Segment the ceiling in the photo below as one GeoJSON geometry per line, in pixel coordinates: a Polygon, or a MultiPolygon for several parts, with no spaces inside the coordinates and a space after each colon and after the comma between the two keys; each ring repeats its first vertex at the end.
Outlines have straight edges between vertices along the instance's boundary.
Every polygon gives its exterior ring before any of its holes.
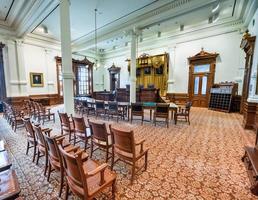
{"type": "MultiPolygon", "coordinates": [[[[95,8],[97,8],[97,28],[99,29],[109,25],[113,23],[122,19],[129,15],[133,15],[138,11],[158,1],[156,0],[102,0],[71,0],[70,12],[71,22],[71,39],[74,40],[94,32],[95,28],[95,8]]],[[[56,39],[60,40],[60,17],[59,19],[60,12],[58,6],[39,26],[39,28],[35,29],[34,33],[40,34],[44,34],[43,30],[46,26],[49,31],[47,35],[56,39]]]]}
{"type": "Polygon", "coordinates": [[[14,0],[0,0],[0,19],[1,21],[5,21],[7,18],[11,8],[13,4],[14,0]]]}
{"type": "MultiPolygon", "coordinates": [[[[112,51],[112,50],[129,45],[131,39],[130,34],[132,30],[136,29],[139,36],[139,42],[151,41],[155,38],[164,38],[174,36],[178,34],[190,32],[194,30],[204,30],[211,27],[217,28],[219,24],[228,27],[234,24],[241,24],[237,27],[246,27],[258,6],[257,0],[70,0],[70,10],[71,28],[72,48],[73,52],[93,52],[95,48],[95,14],[94,9],[97,8],[97,45],[100,52],[112,51]],[[219,7],[215,12],[214,9],[219,3],[219,7]]],[[[8,37],[23,38],[25,37],[55,44],[60,45],[60,12],[59,4],[60,0],[0,0],[0,34],[8,37]]]]}

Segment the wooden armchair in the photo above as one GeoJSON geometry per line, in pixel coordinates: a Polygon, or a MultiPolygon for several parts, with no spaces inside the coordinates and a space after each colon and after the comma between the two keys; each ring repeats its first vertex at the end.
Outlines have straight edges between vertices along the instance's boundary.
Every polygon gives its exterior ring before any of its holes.
{"type": "Polygon", "coordinates": [[[9,115],[12,129],[13,129],[15,133],[17,128],[18,127],[23,127],[24,125],[22,118],[24,117],[23,112],[19,111],[12,107],[11,108],[9,115]]]}
{"type": "Polygon", "coordinates": [[[28,152],[30,148],[33,148],[33,163],[35,160],[35,158],[37,154],[37,143],[34,130],[31,122],[30,119],[23,119],[24,125],[26,130],[27,138],[27,142],[26,155],[28,155],[28,152]]]}
{"type": "Polygon", "coordinates": [[[83,162],[82,158],[83,150],[77,149],[73,151],[67,152],[60,145],[58,146],[62,156],[65,172],[66,184],[66,188],[65,199],[68,199],[69,190],[71,190],[73,194],[77,196],[82,199],[94,199],[98,194],[103,192],[107,187],[112,187],[112,199],[115,200],[115,188],[116,174],[108,169],[107,163],[100,165],[95,161],[89,159],[83,162]]]}
{"type": "Polygon", "coordinates": [[[46,135],[50,136],[51,129],[42,129],[40,128],[42,127],[33,125],[33,128],[35,132],[37,144],[37,157],[36,164],[38,165],[39,158],[43,156],[45,156],[45,167],[44,174],[45,176],[47,171],[48,165],[48,150],[47,148],[45,139],[44,134],[48,134],[46,135]]]}
{"type": "Polygon", "coordinates": [[[89,127],[86,127],[86,125],[83,117],[72,117],[74,124],[74,145],[79,142],[83,142],[84,144],[84,149],[86,152],[88,141],[89,140],[91,136],[91,132],[89,127]],[[77,141],[75,140],[80,139],[77,141]]]}
{"type": "Polygon", "coordinates": [[[71,142],[72,138],[73,140],[75,136],[74,135],[74,123],[72,119],[72,116],[69,118],[67,114],[68,113],[62,113],[58,112],[59,118],[60,118],[61,128],[61,135],[68,135],[69,137],[69,142],[71,142]],[[73,139],[72,137],[73,134],[73,139]]]}
{"type": "Polygon", "coordinates": [[[112,159],[111,169],[113,169],[114,164],[118,161],[120,160],[132,166],[131,183],[132,184],[136,173],[138,173],[143,167],[145,171],[146,170],[147,170],[148,149],[143,150],[143,144],[146,140],[143,140],[136,142],[134,138],[134,133],[133,131],[129,131],[121,130],[114,128],[110,126],[109,125],[110,129],[112,135],[114,148],[112,159]],[[144,156],[144,163],[141,167],[136,166],[136,162],[143,158],[144,156]],[[139,144],[140,146],[140,151],[138,152],[137,153],[136,148],[139,144]],[[115,155],[119,158],[115,160],[114,161],[115,155]]]}
{"type": "MultiPolygon", "coordinates": [[[[46,135],[44,135],[47,146],[48,152],[48,172],[47,179],[49,182],[51,172],[52,172],[55,170],[60,172],[60,182],[59,197],[61,197],[61,195],[64,183],[64,170],[61,155],[58,146],[58,144],[62,145],[62,146],[66,152],[69,152],[79,148],[74,146],[68,143],[66,144],[63,142],[65,138],[64,136],[56,136],[50,137],[46,135]]],[[[83,153],[82,155],[82,159],[83,161],[87,160],[88,156],[86,153],[83,153]]]]}
{"type": "Polygon", "coordinates": [[[119,110],[118,105],[118,103],[116,102],[110,102],[112,101],[108,102],[108,108],[106,112],[108,116],[108,121],[111,115],[113,119],[113,116],[116,116],[117,120],[118,123],[119,117],[122,119],[123,118],[123,114],[122,110],[119,110]]]}
{"type": "Polygon", "coordinates": [[[131,103],[131,122],[132,124],[133,116],[140,116],[141,118],[141,124],[143,124],[144,116],[144,111],[142,103],[131,103]]]}
{"type": "Polygon", "coordinates": [[[112,153],[108,152],[110,151],[108,150],[113,148],[111,134],[110,135],[107,131],[106,125],[107,124],[103,123],[94,122],[88,119],[88,123],[90,127],[92,135],[91,138],[91,151],[90,156],[92,159],[93,152],[98,149],[103,149],[106,153],[106,164],[108,161],[108,159],[112,157],[112,153]],[[94,146],[97,146],[96,150],[95,148],[94,150],[94,146]],[[109,154],[111,154],[111,155],[109,158],[109,154]]]}
{"type": "Polygon", "coordinates": [[[184,118],[189,125],[190,125],[190,110],[192,105],[191,102],[187,102],[185,105],[185,108],[183,108],[179,107],[177,112],[175,112],[174,117],[175,123],[176,125],[179,118],[184,118]]]}
{"type": "Polygon", "coordinates": [[[43,120],[41,121],[43,121],[43,125],[46,120],[49,121],[53,120],[54,123],[55,121],[55,113],[52,113],[50,108],[47,108],[42,105],[43,104],[38,104],[39,106],[39,113],[38,118],[39,116],[39,121],[43,120]]]}
{"type": "Polygon", "coordinates": [[[95,109],[96,119],[100,113],[100,115],[103,114],[105,118],[106,112],[105,105],[104,101],[100,100],[96,100],[95,102],[96,110],[95,109]]]}
{"type": "Polygon", "coordinates": [[[87,117],[90,113],[91,112],[95,114],[95,108],[86,101],[85,101],[81,104],[83,104],[83,113],[87,113],[86,114],[87,117]]]}
{"type": "Polygon", "coordinates": [[[166,125],[167,123],[167,129],[169,126],[169,104],[163,103],[157,103],[156,106],[154,113],[154,123],[156,127],[156,124],[157,118],[161,118],[165,119],[166,125]]]}

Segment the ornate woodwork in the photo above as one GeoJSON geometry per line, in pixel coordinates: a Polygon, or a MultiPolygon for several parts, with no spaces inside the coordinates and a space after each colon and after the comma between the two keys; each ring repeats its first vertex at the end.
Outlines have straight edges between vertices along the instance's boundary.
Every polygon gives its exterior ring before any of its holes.
{"type": "Polygon", "coordinates": [[[247,129],[252,129],[255,127],[255,123],[258,119],[256,113],[258,109],[258,104],[256,103],[247,102],[248,97],[249,93],[250,77],[251,79],[252,64],[256,37],[251,35],[246,31],[243,36],[240,46],[241,50],[242,48],[246,54],[245,61],[245,67],[243,83],[242,97],[241,100],[240,112],[243,113],[243,127],[247,129]]]}
{"type": "Polygon", "coordinates": [[[116,90],[118,88],[120,88],[120,72],[121,68],[115,66],[113,62],[113,65],[109,68],[108,68],[110,79],[110,91],[112,92],[116,90]]]}
{"type": "Polygon", "coordinates": [[[166,99],[167,99],[171,102],[173,102],[177,104],[184,104],[189,101],[189,97],[188,93],[167,93],[166,95],[166,99]]]}
{"type": "Polygon", "coordinates": [[[214,80],[216,64],[216,59],[219,54],[215,53],[210,53],[206,52],[202,49],[199,53],[194,56],[188,58],[189,64],[189,77],[188,88],[189,100],[192,101],[192,105],[194,106],[203,107],[207,107],[208,105],[209,95],[211,86],[214,84],[214,80]],[[206,66],[208,70],[200,71],[196,70],[197,67],[201,67],[202,66],[206,66]],[[202,89],[205,88],[205,90],[202,89]]]}
{"type": "Polygon", "coordinates": [[[5,46],[4,44],[0,42],[0,104],[6,97],[6,89],[5,78],[4,69],[3,54],[3,49],[5,46]]]}
{"type": "MultiPolygon", "coordinates": [[[[144,54],[139,57],[136,62],[136,73],[137,83],[136,81],[137,86],[142,86],[147,89],[148,85],[154,85],[154,88],[158,88],[160,90],[160,94],[161,96],[165,96],[167,89],[168,74],[168,70],[169,66],[168,65],[169,61],[169,57],[167,53],[163,54],[151,56],[147,54],[144,54]]],[[[130,71],[130,61],[131,60],[127,59],[128,65],[128,71],[130,71]]]]}
{"type": "MultiPolygon", "coordinates": [[[[74,81],[74,94],[75,96],[79,96],[78,90],[79,92],[78,77],[78,67],[83,66],[89,66],[87,67],[88,73],[88,77],[87,81],[88,83],[88,87],[89,95],[91,95],[93,91],[93,67],[94,63],[90,62],[86,57],[82,60],[80,60],[72,59],[72,66],[73,72],[75,76],[74,81]]],[[[63,97],[62,91],[62,75],[60,74],[62,71],[62,58],[58,56],[55,57],[56,61],[57,79],[57,85],[58,93],[60,100],[60,102],[63,97]],[[61,82],[60,80],[61,77],[61,82]]]]}

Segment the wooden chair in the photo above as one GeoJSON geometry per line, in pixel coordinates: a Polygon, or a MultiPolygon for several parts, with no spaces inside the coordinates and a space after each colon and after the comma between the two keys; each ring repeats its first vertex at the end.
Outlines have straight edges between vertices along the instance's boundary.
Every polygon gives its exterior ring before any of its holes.
{"type": "Polygon", "coordinates": [[[33,148],[33,163],[35,160],[35,158],[37,154],[37,143],[34,130],[31,122],[30,119],[23,119],[24,125],[26,130],[27,138],[27,142],[26,155],[28,155],[28,152],[30,148],[33,148]]]}
{"type": "Polygon", "coordinates": [[[140,116],[141,118],[141,124],[143,124],[144,116],[144,111],[142,103],[131,103],[131,122],[132,124],[133,116],[140,116]]]}
{"type": "Polygon", "coordinates": [[[72,117],[74,124],[74,145],[79,142],[83,142],[84,144],[84,149],[86,152],[88,141],[89,140],[91,136],[91,132],[89,127],[86,127],[86,125],[83,117],[72,117]],[[77,141],[75,140],[80,139],[77,141]]]}
{"type": "Polygon", "coordinates": [[[110,130],[112,135],[114,148],[113,146],[113,152],[111,168],[112,170],[115,163],[120,160],[132,166],[131,184],[132,184],[136,173],[138,173],[143,167],[145,171],[147,169],[148,149],[143,150],[143,144],[146,140],[141,140],[137,142],[135,141],[134,136],[134,132],[132,131],[120,130],[116,128],[112,128],[110,124],[110,130]],[[144,156],[144,163],[142,166],[138,167],[136,166],[136,162],[143,158],[144,156]],[[140,146],[140,151],[138,152],[137,153],[136,148],[139,144],[140,146]],[[114,160],[115,154],[118,158],[116,161],[114,160]]]}
{"type": "Polygon", "coordinates": [[[45,108],[42,104],[38,104],[39,106],[39,113],[38,118],[39,116],[39,121],[43,120],[41,121],[43,121],[43,125],[46,120],[49,121],[53,120],[54,123],[55,121],[55,113],[52,113],[50,108],[45,108]]]}
{"type": "Polygon", "coordinates": [[[95,114],[95,109],[92,105],[88,105],[90,104],[86,101],[88,100],[85,101],[81,104],[83,104],[83,113],[87,113],[86,114],[87,117],[90,113],[91,112],[95,114]]]}
{"type": "MultiPolygon", "coordinates": [[[[50,137],[46,135],[44,135],[46,141],[48,152],[48,172],[47,179],[49,182],[51,172],[55,170],[60,172],[60,182],[59,197],[61,197],[61,195],[64,183],[64,170],[61,155],[58,146],[58,144],[62,145],[62,146],[66,152],[69,152],[74,150],[78,148],[68,143],[69,144],[66,144],[63,142],[65,138],[64,136],[56,136],[50,137]]],[[[82,156],[83,160],[83,161],[87,160],[88,156],[85,152],[82,156]]]]}
{"type": "Polygon", "coordinates": [[[59,145],[59,149],[61,153],[64,165],[66,182],[66,188],[65,199],[68,199],[69,190],[71,190],[73,194],[77,196],[82,199],[95,199],[96,196],[104,191],[107,187],[112,187],[112,199],[115,199],[115,189],[116,174],[108,169],[107,163],[100,165],[95,161],[89,159],[83,163],[82,156],[83,150],[78,149],[74,151],[68,153],[59,145]]]}
{"type": "Polygon", "coordinates": [[[163,103],[157,103],[155,108],[154,115],[154,123],[156,127],[156,124],[157,118],[161,118],[165,119],[166,125],[167,123],[167,129],[169,126],[169,104],[163,103]]]}
{"type": "Polygon", "coordinates": [[[175,124],[177,124],[178,119],[180,118],[184,118],[189,125],[190,125],[190,114],[191,104],[192,106],[191,102],[187,102],[185,105],[185,108],[183,108],[179,107],[177,112],[175,112],[174,117],[175,124]]]}
{"type": "Polygon", "coordinates": [[[23,113],[20,111],[16,110],[13,108],[11,108],[10,114],[11,126],[15,133],[17,131],[15,130],[19,127],[23,127],[24,125],[22,118],[24,117],[23,113]]]}
{"type": "Polygon", "coordinates": [[[104,101],[100,100],[96,100],[95,103],[96,109],[95,110],[96,118],[97,118],[99,114],[103,114],[105,118],[106,112],[105,105],[104,101]]]}
{"type": "Polygon", "coordinates": [[[33,125],[33,126],[35,132],[37,144],[37,155],[36,164],[38,165],[39,158],[43,156],[45,156],[45,165],[44,174],[45,176],[47,171],[48,165],[48,150],[47,148],[45,139],[44,134],[48,134],[46,135],[50,136],[51,129],[42,129],[40,128],[42,127],[33,125]]]}
{"type": "Polygon", "coordinates": [[[59,119],[60,117],[61,129],[61,135],[68,135],[69,137],[69,142],[71,142],[72,138],[73,140],[75,136],[74,135],[74,123],[72,119],[72,116],[69,118],[67,114],[68,113],[60,113],[58,110],[59,119]],[[73,139],[72,137],[73,134],[73,139]]]}
{"type": "Polygon", "coordinates": [[[111,115],[113,119],[113,116],[116,116],[117,120],[117,123],[120,116],[121,120],[123,118],[123,114],[122,110],[119,110],[118,103],[113,101],[109,101],[108,104],[108,108],[106,112],[108,116],[108,121],[111,115]]]}
{"type": "MultiPolygon", "coordinates": [[[[110,151],[108,150],[113,148],[111,134],[107,132],[107,129],[105,123],[102,123],[94,122],[88,119],[88,123],[90,127],[92,135],[91,138],[91,151],[90,156],[92,159],[93,152],[97,150],[98,149],[103,149],[106,153],[106,160],[105,162],[107,163],[109,158],[111,158],[112,157],[112,153],[108,152],[110,151]],[[95,148],[94,150],[94,146],[97,146],[96,150],[95,148]],[[111,154],[111,156],[109,157],[109,154],[111,154]]],[[[112,151],[113,153],[113,150],[112,151]]]]}

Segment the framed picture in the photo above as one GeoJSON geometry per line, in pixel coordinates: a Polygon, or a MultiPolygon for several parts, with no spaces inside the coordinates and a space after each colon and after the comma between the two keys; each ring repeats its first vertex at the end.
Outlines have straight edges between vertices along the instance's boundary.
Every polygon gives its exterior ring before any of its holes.
{"type": "Polygon", "coordinates": [[[38,73],[30,72],[30,79],[31,87],[43,87],[44,85],[43,73],[38,73]]]}

